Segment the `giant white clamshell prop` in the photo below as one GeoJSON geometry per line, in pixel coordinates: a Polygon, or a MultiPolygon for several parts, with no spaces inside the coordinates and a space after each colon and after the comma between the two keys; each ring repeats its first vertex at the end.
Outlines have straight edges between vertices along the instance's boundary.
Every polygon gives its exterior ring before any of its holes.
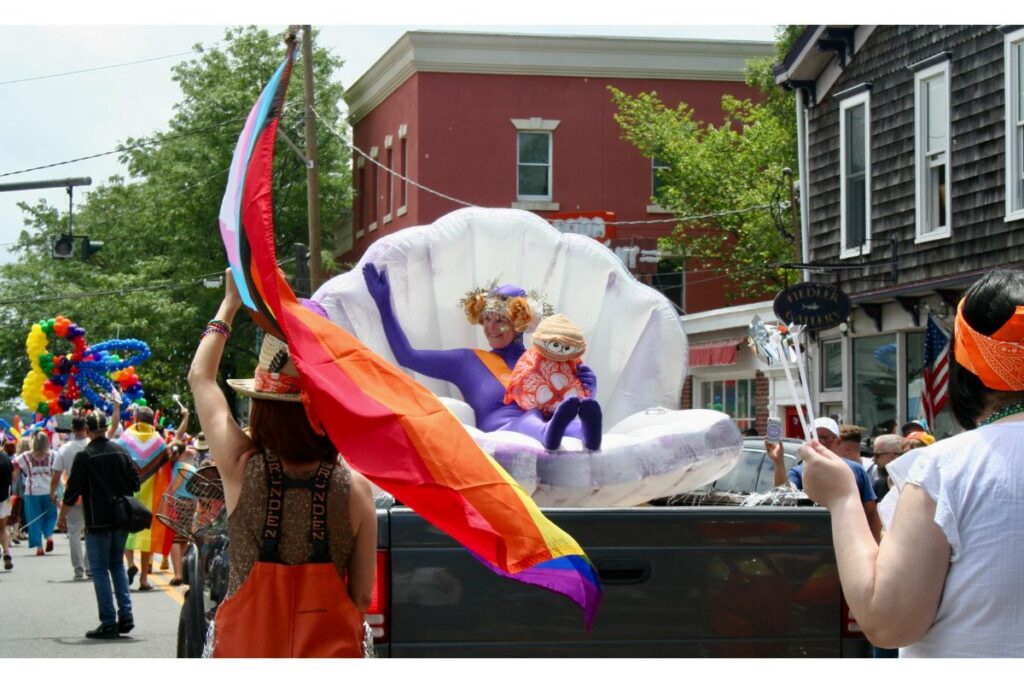
{"type": "Polygon", "coordinates": [[[395,313],[412,346],[418,349],[489,348],[481,326],[469,325],[458,302],[467,291],[494,280],[544,292],[556,311],[573,319],[589,343],[584,361],[596,373],[605,429],[601,451],[586,451],[578,439],[566,437],[559,451],[548,451],[531,437],[508,431],[485,433],[476,429],[474,415],[453,384],[405,371],[434,392],[455,414],[487,453],[493,455],[541,506],[628,506],[698,488],[726,474],[740,458],[742,438],[734,422],[724,412],[679,409],[688,353],[687,340],[676,311],[661,293],[635,280],[612,250],[586,236],[561,233],[534,213],[519,210],[467,208],[446,215],[431,225],[404,229],[374,241],[354,269],[327,282],[312,296],[335,321],[388,361],[395,363],[376,308],[363,282],[362,265],[371,262],[388,273],[395,313]]]}

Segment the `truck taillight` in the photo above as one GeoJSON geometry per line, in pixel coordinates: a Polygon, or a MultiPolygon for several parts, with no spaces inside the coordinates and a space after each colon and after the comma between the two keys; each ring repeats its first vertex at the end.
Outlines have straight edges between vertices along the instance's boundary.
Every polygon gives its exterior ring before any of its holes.
{"type": "Polygon", "coordinates": [[[842,615],[842,637],[847,638],[863,638],[864,634],[851,611],[844,598],[841,601],[842,615]]]}
{"type": "Polygon", "coordinates": [[[386,619],[388,604],[388,588],[387,584],[388,572],[388,550],[378,550],[376,557],[376,568],[371,603],[366,614],[366,622],[370,626],[375,643],[386,642],[388,637],[386,619]]]}

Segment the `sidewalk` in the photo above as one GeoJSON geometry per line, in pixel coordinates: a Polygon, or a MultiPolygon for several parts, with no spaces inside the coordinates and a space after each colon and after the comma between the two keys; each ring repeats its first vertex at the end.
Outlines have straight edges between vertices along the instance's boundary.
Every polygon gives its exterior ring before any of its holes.
{"type": "MultiPolygon", "coordinates": [[[[156,571],[150,578],[156,590],[139,593],[137,577],[131,592],[136,627],[131,633],[116,640],[91,640],[84,637],[85,632],[99,625],[98,613],[92,581],[74,581],[66,533],[54,533],[54,552],[38,558],[25,541],[10,548],[15,568],[9,571],[0,570],[0,607],[4,628],[4,638],[0,639],[0,658],[117,658],[174,657],[179,610],[185,588],[168,586],[173,573],[156,571]]],[[[158,569],[161,557],[154,554],[153,565],[158,569]]]]}

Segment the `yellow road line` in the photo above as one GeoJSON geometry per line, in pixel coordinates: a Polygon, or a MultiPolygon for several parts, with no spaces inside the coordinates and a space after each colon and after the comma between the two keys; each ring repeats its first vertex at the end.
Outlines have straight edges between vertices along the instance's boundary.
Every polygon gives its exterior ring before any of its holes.
{"type": "Polygon", "coordinates": [[[181,607],[184,603],[184,596],[183,591],[185,588],[184,584],[181,586],[171,586],[168,579],[163,576],[161,572],[152,572],[149,576],[150,581],[158,587],[160,591],[169,597],[181,607]]]}

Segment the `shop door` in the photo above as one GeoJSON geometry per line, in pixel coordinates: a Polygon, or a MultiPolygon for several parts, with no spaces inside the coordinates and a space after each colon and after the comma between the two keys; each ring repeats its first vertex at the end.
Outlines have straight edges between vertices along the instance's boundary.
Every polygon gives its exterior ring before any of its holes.
{"type": "Polygon", "coordinates": [[[785,431],[784,436],[787,438],[804,439],[804,435],[801,426],[799,415],[795,406],[787,406],[785,410],[785,431]]]}

